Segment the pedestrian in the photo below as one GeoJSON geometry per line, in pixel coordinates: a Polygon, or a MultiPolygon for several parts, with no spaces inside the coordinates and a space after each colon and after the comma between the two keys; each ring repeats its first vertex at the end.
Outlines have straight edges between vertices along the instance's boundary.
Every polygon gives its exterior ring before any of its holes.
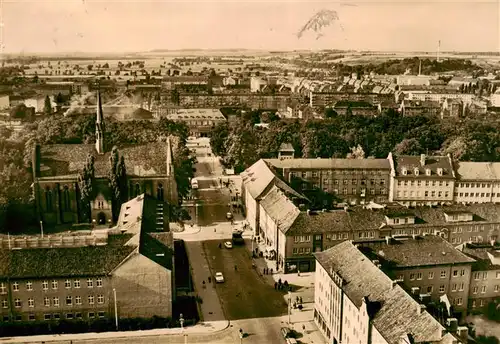
{"type": "Polygon", "coordinates": [[[277,290],[277,284],[275,281],[274,285],[274,289],[277,290]]]}
{"type": "Polygon", "coordinates": [[[303,331],[305,331],[305,327],[306,328],[304,324],[302,326],[303,331]]]}
{"type": "Polygon", "coordinates": [[[281,278],[279,278],[278,283],[281,284],[282,282],[281,278]]]}
{"type": "Polygon", "coordinates": [[[296,296],[296,302],[299,303],[299,296],[296,296]]]}
{"type": "Polygon", "coordinates": [[[211,283],[211,277],[209,275],[208,279],[208,283],[211,283]]]}
{"type": "Polygon", "coordinates": [[[300,304],[304,303],[303,302],[302,297],[299,298],[300,304]]]}
{"type": "Polygon", "coordinates": [[[271,267],[270,272],[270,274],[273,274],[273,269],[271,267]]]}

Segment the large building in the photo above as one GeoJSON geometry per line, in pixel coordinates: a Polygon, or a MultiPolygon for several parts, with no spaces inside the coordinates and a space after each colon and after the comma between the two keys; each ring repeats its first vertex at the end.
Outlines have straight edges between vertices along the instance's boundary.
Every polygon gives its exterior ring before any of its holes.
{"type": "Polygon", "coordinates": [[[363,203],[370,201],[383,202],[388,200],[391,168],[389,159],[295,159],[266,159],[265,161],[273,167],[289,184],[298,186],[302,190],[319,189],[337,195],[350,204],[363,203]]]}
{"type": "Polygon", "coordinates": [[[457,162],[455,165],[457,179],[455,184],[454,197],[454,201],[458,203],[500,203],[500,163],[482,162],[457,162]]]}
{"type": "MultiPolygon", "coordinates": [[[[37,213],[40,221],[44,224],[54,225],[68,223],[84,223],[89,221],[82,214],[82,207],[78,177],[90,156],[94,158],[94,164],[95,178],[91,203],[91,219],[93,223],[102,225],[112,223],[112,197],[108,178],[110,167],[110,157],[112,153],[105,143],[105,123],[102,110],[100,94],[97,95],[96,140],[95,144],[61,144],[37,146],[34,151],[33,161],[34,191],[37,213]]],[[[122,147],[118,147],[118,153],[124,160],[127,175],[128,193],[128,200],[143,193],[149,194],[162,201],[167,201],[171,204],[177,204],[177,189],[174,176],[171,141],[169,137],[166,142],[162,142],[122,147]]]]}
{"type": "Polygon", "coordinates": [[[422,298],[428,297],[435,302],[443,301],[444,294],[448,298],[444,302],[453,306],[452,314],[461,320],[467,313],[467,308],[472,266],[475,260],[462,253],[441,237],[432,235],[420,236],[367,240],[354,242],[367,257],[376,262],[390,275],[401,281],[405,288],[412,293],[422,298]]]}
{"type": "Polygon", "coordinates": [[[433,205],[444,204],[453,202],[455,179],[455,173],[451,157],[449,156],[428,156],[424,154],[420,156],[393,156],[390,152],[388,158],[391,164],[391,183],[390,188],[389,201],[397,201],[407,206],[428,205],[433,205]]]}
{"type": "Polygon", "coordinates": [[[172,234],[168,229],[167,204],[150,196],[143,194],[122,205],[119,225],[113,229],[69,233],[42,237],[20,238],[2,238],[0,252],[0,299],[2,303],[0,310],[3,322],[24,320],[55,321],[66,319],[86,320],[90,321],[101,318],[123,318],[142,317],[146,318],[157,316],[168,317],[172,315],[172,302],[175,298],[173,259],[173,241],[172,234]]]}
{"type": "Polygon", "coordinates": [[[328,343],[338,344],[343,343],[375,344],[430,343],[452,344],[461,343],[457,336],[461,335],[467,338],[467,328],[449,327],[450,332],[442,325],[426,310],[426,306],[414,300],[396,281],[385,274],[377,265],[373,263],[351,242],[347,241],[337,245],[327,251],[315,254],[317,265],[315,276],[314,319],[328,343]]]}
{"type": "Polygon", "coordinates": [[[173,121],[182,122],[189,126],[190,136],[201,137],[207,137],[216,125],[226,122],[226,118],[219,109],[200,109],[178,109],[167,115],[167,118],[173,121]]]}

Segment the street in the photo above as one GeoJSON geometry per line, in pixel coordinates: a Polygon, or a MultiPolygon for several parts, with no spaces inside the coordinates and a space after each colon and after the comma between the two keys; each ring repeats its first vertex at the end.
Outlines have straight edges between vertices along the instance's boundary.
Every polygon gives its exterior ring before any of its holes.
{"type": "MultiPolygon", "coordinates": [[[[252,267],[252,260],[248,248],[244,245],[240,246],[235,246],[231,249],[217,246],[223,241],[215,240],[203,241],[203,247],[206,254],[212,275],[218,272],[222,272],[225,279],[225,283],[212,284],[211,288],[215,288],[222,303],[227,319],[232,320],[254,318],[279,316],[287,313],[287,304],[284,299],[284,292],[277,291],[258,274],[255,268],[252,267]]],[[[246,245],[251,245],[248,240],[246,245]]]]}

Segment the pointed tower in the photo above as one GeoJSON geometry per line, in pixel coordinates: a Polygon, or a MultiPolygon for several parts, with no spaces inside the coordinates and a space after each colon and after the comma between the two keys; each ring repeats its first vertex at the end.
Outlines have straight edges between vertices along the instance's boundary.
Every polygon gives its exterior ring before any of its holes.
{"type": "Polygon", "coordinates": [[[104,124],[102,107],[100,91],[98,89],[97,94],[97,102],[96,125],[96,141],[95,146],[96,144],[96,150],[98,154],[103,154],[105,153],[104,144],[104,136],[105,128],[104,124]]]}
{"type": "Polygon", "coordinates": [[[172,148],[171,139],[170,137],[171,136],[167,137],[167,155],[166,159],[167,167],[167,176],[169,176],[169,177],[174,175],[173,169],[172,152],[172,148]]]}

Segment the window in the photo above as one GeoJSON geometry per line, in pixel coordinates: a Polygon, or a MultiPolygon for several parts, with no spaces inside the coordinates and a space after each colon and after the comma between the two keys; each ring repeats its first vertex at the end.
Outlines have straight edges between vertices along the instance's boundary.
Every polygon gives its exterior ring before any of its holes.
{"type": "Polygon", "coordinates": [[[100,318],[104,318],[105,314],[105,312],[101,311],[99,312],[98,313],[98,317],[100,318]]]}
{"type": "Polygon", "coordinates": [[[65,279],[65,288],[71,288],[71,282],[68,278],[66,281],[65,279]]]}
{"type": "Polygon", "coordinates": [[[44,306],[49,307],[50,305],[50,298],[48,297],[44,297],[44,306]]]}
{"type": "Polygon", "coordinates": [[[452,292],[455,292],[457,289],[457,284],[456,283],[452,285],[452,292]]]}
{"type": "Polygon", "coordinates": [[[82,303],[82,301],[81,296],[75,296],[75,304],[77,305],[81,305],[82,303]]]}
{"type": "Polygon", "coordinates": [[[486,280],[488,276],[488,272],[483,272],[483,280],[486,280]]]}
{"type": "Polygon", "coordinates": [[[58,307],[60,306],[60,302],[59,297],[53,297],[53,305],[54,307],[58,307]]]}
{"type": "Polygon", "coordinates": [[[1,282],[0,285],[0,294],[6,294],[7,292],[7,288],[4,282],[1,282]]]}
{"type": "Polygon", "coordinates": [[[46,208],[47,212],[51,212],[53,211],[52,196],[52,192],[49,187],[46,187],[45,194],[45,198],[46,208]]]}
{"type": "Polygon", "coordinates": [[[82,319],[82,313],[78,312],[79,313],[75,313],[75,318],[78,319],[82,319]]]}
{"type": "Polygon", "coordinates": [[[141,191],[140,186],[137,182],[135,185],[135,195],[136,197],[140,195],[141,191]]]}
{"type": "Polygon", "coordinates": [[[29,314],[28,318],[31,322],[32,321],[36,320],[35,314],[29,314]]]}
{"type": "Polygon", "coordinates": [[[427,289],[427,293],[432,293],[433,291],[433,286],[428,286],[427,289]]]}
{"type": "Polygon", "coordinates": [[[74,288],[79,288],[81,287],[80,282],[80,280],[75,279],[73,283],[74,288]]]}
{"type": "Polygon", "coordinates": [[[43,281],[42,284],[42,289],[44,290],[48,290],[48,281],[43,281]]]}
{"type": "Polygon", "coordinates": [[[91,319],[95,317],[95,313],[93,312],[89,312],[88,314],[88,318],[91,319]]]}
{"type": "Polygon", "coordinates": [[[21,300],[18,298],[17,297],[14,301],[14,304],[16,308],[20,308],[22,305],[21,300]]]}
{"type": "Polygon", "coordinates": [[[433,279],[434,277],[434,272],[429,272],[428,275],[428,279],[433,279]]]}
{"type": "Polygon", "coordinates": [[[73,314],[71,313],[67,313],[66,315],[66,319],[73,319],[73,314]]]}
{"type": "Polygon", "coordinates": [[[475,286],[473,288],[473,293],[476,294],[477,294],[478,290],[478,288],[479,287],[475,286]]]}
{"type": "Polygon", "coordinates": [[[58,289],[58,282],[55,280],[53,280],[51,284],[52,284],[52,289],[58,289]]]}
{"type": "Polygon", "coordinates": [[[159,183],[157,187],[157,199],[161,201],[165,200],[164,199],[164,195],[163,184],[161,183],[159,183]]]}
{"type": "Polygon", "coordinates": [[[458,275],[458,270],[453,270],[453,277],[457,277],[458,275]]]}
{"type": "Polygon", "coordinates": [[[62,197],[62,201],[63,211],[67,211],[71,210],[70,199],[69,189],[67,185],[65,185],[63,189],[62,197]]]}
{"type": "Polygon", "coordinates": [[[8,308],[8,301],[6,300],[2,300],[1,304],[2,302],[2,308],[8,308]]]}
{"type": "Polygon", "coordinates": [[[44,314],[44,320],[49,321],[47,320],[51,320],[52,317],[51,314],[44,314]]]}
{"type": "Polygon", "coordinates": [[[444,270],[442,270],[440,274],[441,279],[442,278],[446,278],[446,271],[444,270]]]}
{"type": "Polygon", "coordinates": [[[457,298],[454,300],[456,305],[462,305],[463,301],[462,302],[462,298],[457,298]]]}
{"type": "Polygon", "coordinates": [[[14,282],[12,285],[13,291],[19,291],[19,284],[18,282],[14,282]]]}
{"type": "Polygon", "coordinates": [[[89,305],[93,305],[94,303],[94,297],[93,295],[89,295],[88,297],[88,301],[89,305]]]}
{"type": "Polygon", "coordinates": [[[486,286],[482,286],[481,289],[481,293],[486,293],[486,286]]]}
{"type": "Polygon", "coordinates": [[[66,299],[66,304],[67,306],[71,306],[72,304],[72,296],[67,296],[66,299]]]}
{"type": "Polygon", "coordinates": [[[465,276],[465,269],[462,269],[460,273],[461,276],[465,276]]]}
{"type": "Polygon", "coordinates": [[[28,298],[28,307],[34,308],[32,307],[34,307],[34,299],[32,298],[28,298]]]}
{"type": "Polygon", "coordinates": [[[417,274],[417,280],[422,280],[422,273],[420,272],[418,273],[417,274]]]}
{"type": "Polygon", "coordinates": [[[104,302],[104,296],[102,295],[98,295],[97,300],[98,304],[103,304],[104,302]]]}
{"type": "Polygon", "coordinates": [[[91,279],[87,279],[87,287],[89,288],[93,288],[93,280],[91,279]]]}
{"type": "Polygon", "coordinates": [[[445,286],[444,285],[440,285],[439,290],[440,293],[444,293],[445,291],[445,286]]]}
{"type": "Polygon", "coordinates": [[[500,285],[495,285],[494,288],[494,292],[499,292],[500,290],[500,285]]]}
{"type": "Polygon", "coordinates": [[[59,313],[55,313],[54,312],[53,317],[55,320],[59,320],[60,318],[60,314],[59,313]]]}
{"type": "Polygon", "coordinates": [[[474,299],[472,302],[472,307],[475,308],[476,306],[476,302],[474,299]]]}
{"type": "Polygon", "coordinates": [[[459,286],[459,291],[463,291],[464,289],[464,283],[461,283],[459,286]]]}
{"type": "Polygon", "coordinates": [[[411,273],[409,278],[411,279],[409,280],[414,280],[415,278],[415,274],[413,273],[411,273]]]}
{"type": "Polygon", "coordinates": [[[479,272],[475,272],[474,275],[474,280],[479,280],[480,278],[480,273],[479,272]]]}
{"type": "Polygon", "coordinates": [[[297,254],[298,252],[298,248],[293,248],[293,254],[297,254]]]}

